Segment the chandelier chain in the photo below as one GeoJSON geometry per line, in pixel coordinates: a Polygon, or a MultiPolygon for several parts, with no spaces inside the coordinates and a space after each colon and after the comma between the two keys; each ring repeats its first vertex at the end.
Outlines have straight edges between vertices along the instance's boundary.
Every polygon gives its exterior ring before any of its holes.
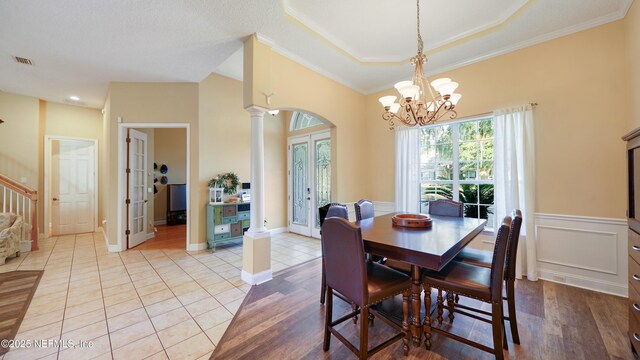
{"type": "Polygon", "coordinates": [[[420,0],[416,0],[417,2],[417,29],[418,49],[418,54],[422,54],[423,52],[423,42],[420,31],[420,8],[419,3],[420,5],[420,0]]]}
{"type": "Polygon", "coordinates": [[[382,115],[383,119],[388,122],[389,128],[393,130],[397,125],[414,126],[423,126],[432,124],[447,115],[450,120],[456,118],[458,114],[455,110],[456,104],[462,95],[453,92],[459,85],[448,78],[442,78],[430,83],[424,72],[424,65],[427,60],[423,53],[424,45],[420,30],[420,0],[416,0],[417,9],[416,16],[418,52],[416,56],[410,58],[411,64],[415,67],[412,81],[401,81],[395,85],[401,96],[396,104],[397,96],[384,96],[379,99],[385,111],[382,115]],[[433,92],[432,87],[436,90],[437,94],[433,92]]]}

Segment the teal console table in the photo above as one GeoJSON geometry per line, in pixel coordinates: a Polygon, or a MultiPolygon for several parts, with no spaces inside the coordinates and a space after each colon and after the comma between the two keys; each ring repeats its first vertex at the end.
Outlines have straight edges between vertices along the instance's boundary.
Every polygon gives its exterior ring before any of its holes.
{"type": "Polygon", "coordinates": [[[218,243],[241,239],[250,226],[250,203],[246,202],[243,203],[208,204],[206,214],[207,236],[207,243],[208,247],[211,251],[215,251],[215,248],[218,243]]]}

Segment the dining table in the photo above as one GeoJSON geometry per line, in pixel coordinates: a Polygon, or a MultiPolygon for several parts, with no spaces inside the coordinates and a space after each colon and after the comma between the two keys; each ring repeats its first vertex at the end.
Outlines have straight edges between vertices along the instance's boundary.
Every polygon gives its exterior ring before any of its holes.
{"type": "Polygon", "coordinates": [[[432,222],[430,228],[411,228],[394,226],[392,220],[393,216],[399,213],[391,213],[358,221],[362,234],[365,251],[376,255],[405,262],[411,265],[411,275],[412,283],[410,300],[411,308],[410,326],[413,344],[418,347],[422,341],[423,326],[420,318],[422,281],[422,269],[441,271],[466,246],[479,234],[483,231],[486,223],[485,219],[430,215],[432,222]]]}

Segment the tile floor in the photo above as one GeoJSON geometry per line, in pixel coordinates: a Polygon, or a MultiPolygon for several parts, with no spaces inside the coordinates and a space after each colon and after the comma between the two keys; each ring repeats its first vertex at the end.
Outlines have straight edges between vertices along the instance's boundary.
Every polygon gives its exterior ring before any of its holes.
{"type": "MultiPolygon", "coordinates": [[[[120,253],[108,253],[101,233],[52,237],[40,242],[40,250],[9,259],[5,265],[0,266],[0,272],[44,269],[44,274],[15,339],[64,340],[78,344],[82,341],[91,341],[92,347],[75,349],[55,346],[11,350],[0,360],[27,359],[208,359],[251,286],[240,281],[242,242],[220,246],[214,254],[207,251],[191,252],[180,250],[131,250],[120,253]]],[[[319,240],[287,233],[272,236],[272,268],[274,272],[322,256],[319,240]]]]}

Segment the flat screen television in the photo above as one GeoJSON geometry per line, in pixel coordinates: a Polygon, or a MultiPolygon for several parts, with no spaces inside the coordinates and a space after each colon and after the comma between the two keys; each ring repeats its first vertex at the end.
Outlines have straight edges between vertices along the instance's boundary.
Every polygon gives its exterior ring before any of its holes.
{"type": "Polygon", "coordinates": [[[167,184],[167,211],[186,211],[186,184],[167,184]]]}

